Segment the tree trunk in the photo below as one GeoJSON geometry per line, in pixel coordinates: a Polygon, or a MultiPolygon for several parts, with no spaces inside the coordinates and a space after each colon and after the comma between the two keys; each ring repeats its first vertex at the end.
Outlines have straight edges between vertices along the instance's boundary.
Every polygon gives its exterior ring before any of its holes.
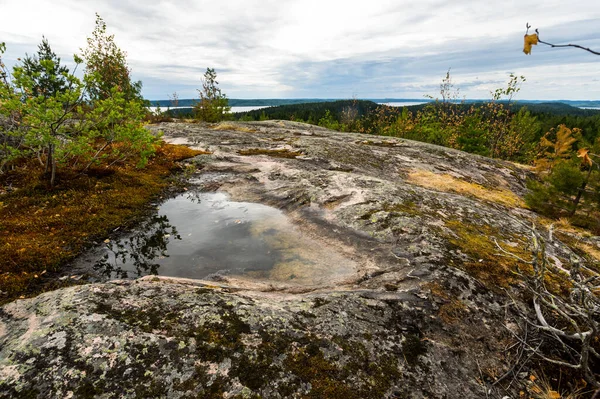
{"type": "Polygon", "coordinates": [[[573,202],[573,208],[569,215],[571,217],[575,215],[577,208],[578,205],[584,192],[590,177],[592,171],[592,167],[590,166],[588,173],[585,180],[584,181],[581,186],[578,190],[577,196],[573,202]]]}
{"type": "Polygon", "coordinates": [[[53,157],[52,166],[50,183],[51,187],[54,187],[56,172],[56,162],[54,158],[53,157]]]}
{"type": "Polygon", "coordinates": [[[48,158],[51,168],[50,187],[54,187],[56,171],[56,161],[54,155],[54,145],[50,145],[49,150],[48,158]]]}
{"type": "Polygon", "coordinates": [[[46,161],[44,173],[48,173],[50,166],[52,162],[52,154],[53,156],[52,150],[53,146],[51,143],[48,147],[48,153],[46,161]]]}

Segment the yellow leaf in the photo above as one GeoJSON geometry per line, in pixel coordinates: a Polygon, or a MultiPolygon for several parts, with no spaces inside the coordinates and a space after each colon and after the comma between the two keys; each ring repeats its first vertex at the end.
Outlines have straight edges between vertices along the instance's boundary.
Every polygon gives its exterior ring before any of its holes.
{"type": "Polygon", "coordinates": [[[548,398],[551,399],[561,399],[561,395],[556,391],[551,390],[551,391],[548,392],[548,398]]]}
{"type": "Polygon", "coordinates": [[[538,43],[538,38],[537,34],[532,34],[530,35],[525,35],[524,38],[524,47],[523,52],[528,55],[531,53],[532,44],[533,45],[537,45],[538,43]]]}
{"type": "Polygon", "coordinates": [[[582,158],[582,163],[589,165],[591,167],[593,163],[592,159],[589,157],[588,152],[589,154],[589,149],[582,148],[578,150],[578,152],[577,157],[582,158]]]}

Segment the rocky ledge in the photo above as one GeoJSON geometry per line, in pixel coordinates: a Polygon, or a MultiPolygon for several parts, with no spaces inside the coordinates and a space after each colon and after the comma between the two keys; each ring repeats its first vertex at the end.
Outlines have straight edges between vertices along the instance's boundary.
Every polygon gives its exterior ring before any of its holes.
{"type": "MultiPolygon", "coordinates": [[[[265,203],[284,210],[303,233],[341,252],[354,262],[351,277],[303,286],[282,280],[258,281],[222,278],[212,282],[155,277],[84,285],[46,293],[35,298],[15,301],[0,308],[0,397],[32,397],[305,398],[471,398],[516,396],[530,369],[516,370],[510,386],[492,383],[512,368],[515,326],[507,293],[518,301],[521,283],[513,272],[518,263],[514,256],[501,256],[500,250],[522,257],[528,254],[529,227],[534,222],[543,231],[547,222],[526,209],[522,199],[529,168],[422,143],[333,131],[293,122],[272,121],[213,125],[170,123],[150,127],[172,142],[194,146],[213,152],[188,161],[191,183],[206,191],[225,191],[235,199],[265,203]]],[[[581,255],[565,244],[577,231],[555,231],[558,238],[548,254],[558,268],[581,255]]],[[[599,248],[597,237],[577,236],[584,248],[599,248]]],[[[560,291],[560,275],[553,282],[560,291]]]]}

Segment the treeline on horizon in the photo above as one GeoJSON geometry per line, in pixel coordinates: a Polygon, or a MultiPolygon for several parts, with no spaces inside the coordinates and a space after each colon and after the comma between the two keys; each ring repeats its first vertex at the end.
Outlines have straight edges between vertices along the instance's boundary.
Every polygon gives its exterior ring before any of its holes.
{"type": "MultiPolygon", "coordinates": [[[[310,103],[332,102],[345,100],[347,99],[309,98],[297,98],[249,99],[234,99],[228,99],[228,105],[232,107],[242,107],[246,106],[259,107],[271,107],[283,105],[288,105],[310,103]]],[[[528,105],[540,105],[561,107],[565,105],[572,107],[581,107],[600,108],[600,101],[590,100],[583,100],[579,101],[571,100],[554,100],[550,101],[536,100],[521,100],[520,103],[528,105]]],[[[433,102],[433,100],[427,99],[408,99],[386,98],[367,98],[362,100],[377,103],[393,103],[401,107],[403,103],[418,102],[433,102]]],[[[174,100],[146,100],[148,104],[166,109],[174,106],[174,100]]],[[[193,107],[198,103],[198,99],[176,99],[177,107],[193,107]]],[[[476,99],[465,99],[464,103],[481,103],[488,100],[476,99]]]]}

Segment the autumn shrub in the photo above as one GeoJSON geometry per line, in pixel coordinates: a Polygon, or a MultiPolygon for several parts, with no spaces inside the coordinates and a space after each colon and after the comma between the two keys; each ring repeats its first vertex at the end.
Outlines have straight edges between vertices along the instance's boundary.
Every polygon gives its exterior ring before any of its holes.
{"type": "MultiPolygon", "coordinates": [[[[595,228],[596,223],[589,223],[586,219],[592,221],[598,217],[589,217],[600,212],[600,171],[597,163],[592,159],[595,155],[589,151],[589,147],[581,135],[579,129],[570,129],[563,125],[559,125],[556,129],[552,129],[543,136],[539,145],[539,153],[536,159],[536,165],[537,179],[528,181],[527,185],[530,191],[525,198],[528,205],[533,209],[551,218],[570,217],[580,225],[595,228]]],[[[595,148],[600,147],[600,141],[596,142],[595,148]]]]}
{"type": "Polygon", "coordinates": [[[511,99],[519,90],[524,78],[511,75],[506,87],[495,90],[492,94],[492,99],[486,103],[468,105],[460,98],[459,91],[455,86],[448,71],[440,86],[440,98],[436,98],[416,112],[411,112],[404,108],[399,112],[394,112],[393,107],[381,106],[366,120],[368,127],[361,131],[368,133],[395,136],[449,147],[476,154],[515,161],[530,162],[533,157],[535,137],[540,128],[537,118],[522,107],[517,113],[511,110],[511,99]]]}

